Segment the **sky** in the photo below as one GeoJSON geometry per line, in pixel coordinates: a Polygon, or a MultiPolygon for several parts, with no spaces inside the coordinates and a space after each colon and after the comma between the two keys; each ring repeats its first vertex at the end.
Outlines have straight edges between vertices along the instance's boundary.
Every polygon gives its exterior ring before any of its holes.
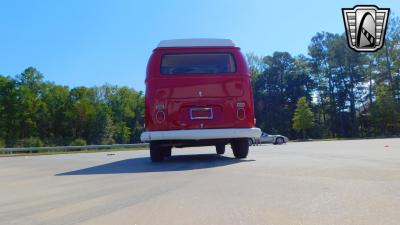
{"type": "Polygon", "coordinates": [[[286,51],[294,55],[306,54],[312,36],[321,31],[343,34],[344,30],[341,8],[350,8],[358,4],[374,4],[380,7],[391,7],[391,16],[400,14],[400,0],[363,1],[343,0],[328,1],[316,0],[291,1],[285,0],[246,0],[241,1],[229,0],[157,0],[24,0],[0,0],[0,74],[13,76],[22,72],[26,67],[33,66],[42,72],[46,80],[71,87],[82,86],[92,87],[107,84],[125,86],[145,91],[144,80],[148,58],[160,40],[182,38],[231,38],[244,54],[251,53],[264,56],[277,51],[286,51]]]}

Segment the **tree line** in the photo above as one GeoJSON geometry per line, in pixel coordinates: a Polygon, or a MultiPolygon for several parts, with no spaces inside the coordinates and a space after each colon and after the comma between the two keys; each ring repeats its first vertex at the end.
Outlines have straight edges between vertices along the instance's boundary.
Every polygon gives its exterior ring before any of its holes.
{"type": "Polygon", "coordinates": [[[70,88],[66,86],[57,85],[43,80],[43,75],[35,68],[29,67],[16,77],[0,76],[0,146],[14,147],[23,146],[83,145],[92,144],[134,143],[139,141],[140,134],[143,129],[144,100],[143,93],[127,87],[120,87],[109,85],[91,88],[81,87],[70,88]]]}
{"type": "MultiPolygon", "coordinates": [[[[389,22],[384,47],[379,51],[372,53],[359,53],[352,50],[347,46],[346,35],[321,32],[312,37],[308,49],[308,55],[293,56],[287,52],[275,52],[271,55],[263,56],[248,54],[247,58],[252,78],[255,112],[258,127],[269,133],[280,133],[292,139],[309,137],[314,138],[334,138],[369,137],[399,135],[400,129],[400,22],[398,17],[392,16],[389,22]]],[[[0,75],[0,147],[103,144],[140,142],[140,134],[143,130],[144,94],[131,88],[108,85],[97,87],[79,87],[71,88],[45,81],[42,74],[35,68],[29,67],[20,74],[13,77],[0,75]]]]}
{"type": "Polygon", "coordinates": [[[259,56],[252,54],[247,55],[253,82],[254,95],[257,126],[270,133],[280,133],[293,138],[302,137],[303,129],[298,127],[299,123],[293,120],[294,113],[299,99],[304,97],[310,105],[313,117],[310,128],[306,129],[308,137],[319,138],[337,137],[341,138],[387,136],[400,134],[400,25],[399,18],[394,16],[389,20],[384,47],[376,52],[372,53],[358,53],[348,47],[345,34],[334,34],[326,32],[321,32],[312,37],[308,49],[308,55],[293,56],[287,52],[275,52],[271,55],[265,56],[259,56]]]}

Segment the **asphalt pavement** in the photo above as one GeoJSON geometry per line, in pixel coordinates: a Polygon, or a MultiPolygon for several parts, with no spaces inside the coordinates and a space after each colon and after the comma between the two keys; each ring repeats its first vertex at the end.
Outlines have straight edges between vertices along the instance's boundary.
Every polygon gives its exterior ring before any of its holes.
{"type": "Polygon", "coordinates": [[[41,156],[0,157],[0,225],[63,225],[76,224],[127,225],[180,225],[199,224],[216,225],[220,224],[317,225],[344,225],[348,224],[361,225],[400,225],[400,139],[372,139],[370,140],[330,141],[291,143],[278,146],[266,144],[251,147],[248,159],[240,160],[234,158],[228,145],[225,156],[216,156],[214,147],[205,147],[173,149],[173,156],[162,163],[152,163],[148,156],[149,152],[144,150],[132,151],[69,154],[41,156]]]}

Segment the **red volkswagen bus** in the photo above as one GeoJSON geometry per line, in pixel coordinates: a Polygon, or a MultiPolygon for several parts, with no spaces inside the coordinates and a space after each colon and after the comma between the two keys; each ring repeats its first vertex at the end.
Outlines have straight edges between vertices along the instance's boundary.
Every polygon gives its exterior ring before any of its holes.
{"type": "Polygon", "coordinates": [[[141,141],[150,143],[150,154],[152,161],[161,161],[166,157],[171,156],[171,147],[206,146],[215,146],[217,154],[224,154],[226,145],[230,143],[235,158],[247,158],[249,148],[248,139],[260,137],[261,133],[260,129],[254,127],[255,123],[252,91],[248,68],[244,57],[231,40],[225,39],[181,39],[161,41],[150,57],[147,68],[145,103],[145,127],[146,131],[141,134],[141,141]]]}

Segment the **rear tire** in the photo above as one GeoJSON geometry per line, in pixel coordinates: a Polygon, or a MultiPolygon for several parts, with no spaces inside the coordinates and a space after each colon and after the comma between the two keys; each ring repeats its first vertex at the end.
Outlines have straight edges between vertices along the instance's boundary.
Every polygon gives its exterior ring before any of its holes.
{"type": "Polygon", "coordinates": [[[219,144],[217,145],[216,146],[216,153],[220,155],[224,154],[225,152],[225,144],[219,144]]]}
{"type": "Polygon", "coordinates": [[[248,141],[249,146],[255,145],[254,144],[253,139],[251,138],[249,138],[248,141]]]}
{"type": "Polygon", "coordinates": [[[159,162],[164,160],[164,156],[165,152],[162,150],[164,150],[159,144],[154,142],[150,142],[150,157],[153,162],[159,162]]]}
{"type": "Polygon", "coordinates": [[[234,156],[237,158],[246,158],[248,154],[249,149],[249,145],[248,140],[247,138],[242,138],[240,139],[236,139],[231,142],[231,146],[233,151],[234,156]]]}
{"type": "Polygon", "coordinates": [[[277,137],[279,138],[276,138],[275,144],[280,145],[284,143],[284,139],[281,137],[277,137]]]}
{"type": "Polygon", "coordinates": [[[172,147],[165,147],[163,151],[164,153],[164,157],[171,157],[172,153],[172,147]]]}

